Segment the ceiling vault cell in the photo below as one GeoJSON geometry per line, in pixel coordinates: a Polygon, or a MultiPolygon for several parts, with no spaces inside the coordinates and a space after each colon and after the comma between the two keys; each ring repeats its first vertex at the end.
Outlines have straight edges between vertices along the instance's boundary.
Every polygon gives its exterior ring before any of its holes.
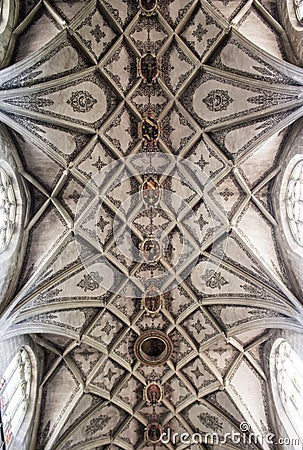
{"type": "MultiPolygon", "coordinates": [[[[303,117],[303,73],[279,17],[275,0],[241,0],[111,0],[28,0],[13,3],[9,12],[11,26],[0,52],[0,109],[1,133],[0,178],[0,215],[3,186],[9,187],[2,160],[7,160],[19,179],[22,217],[19,271],[10,274],[9,288],[1,305],[0,334],[2,339],[30,333],[45,355],[30,450],[134,450],[187,448],[218,450],[206,434],[215,434],[221,443],[225,434],[243,433],[242,424],[247,422],[252,433],[264,436],[275,431],[269,406],[268,381],[262,350],[277,330],[302,332],[302,306],[281,249],[281,230],[273,201],[273,186],[284,169],[282,153],[293,123],[303,117]],[[161,442],[161,432],[201,434],[201,443],[161,442]],[[17,161],[8,161],[6,153],[17,161]]],[[[246,444],[248,450],[272,450],[266,441],[246,444]]],[[[229,440],[225,449],[241,449],[244,445],[229,440]]]]}

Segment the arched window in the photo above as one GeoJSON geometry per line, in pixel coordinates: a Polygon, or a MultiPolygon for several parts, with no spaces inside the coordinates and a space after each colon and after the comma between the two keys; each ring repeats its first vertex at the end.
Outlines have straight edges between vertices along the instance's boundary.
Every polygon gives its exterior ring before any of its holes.
{"type": "Polygon", "coordinates": [[[8,449],[14,438],[17,434],[24,419],[27,409],[29,397],[31,376],[31,367],[29,355],[25,349],[21,349],[15,356],[5,371],[0,381],[0,394],[1,428],[1,436],[2,442],[0,445],[0,449],[8,449]]]}
{"type": "Polygon", "coordinates": [[[4,251],[8,246],[12,236],[15,222],[16,208],[16,203],[14,191],[10,180],[4,169],[0,167],[0,253],[4,251]]]}
{"type": "MultiPolygon", "coordinates": [[[[271,378],[275,403],[279,417],[282,422],[285,429],[290,438],[298,438],[303,443],[303,362],[296,352],[292,348],[284,339],[278,339],[273,346],[271,358],[271,378]]],[[[294,446],[294,448],[301,448],[301,444],[299,447],[294,446]]]]}
{"type": "Polygon", "coordinates": [[[301,159],[294,167],[290,175],[287,186],[286,206],[287,216],[289,224],[290,229],[294,239],[299,245],[303,247],[303,160],[301,159]]]}
{"type": "Polygon", "coordinates": [[[303,0],[294,0],[294,4],[296,16],[299,23],[303,24],[303,0]]]}

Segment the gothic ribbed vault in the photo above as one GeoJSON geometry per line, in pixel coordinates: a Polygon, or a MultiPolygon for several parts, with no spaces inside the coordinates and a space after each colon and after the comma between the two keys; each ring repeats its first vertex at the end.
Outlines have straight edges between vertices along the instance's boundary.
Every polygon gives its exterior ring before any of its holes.
{"type": "MultiPolygon", "coordinates": [[[[290,128],[303,114],[302,69],[286,61],[296,62],[272,0],[162,0],[152,15],[146,15],[137,1],[115,0],[69,1],[23,1],[10,46],[12,60],[0,73],[0,120],[10,132],[19,160],[18,170],[27,200],[27,214],[21,217],[23,230],[19,261],[7,292],[1,286],[3,299],[0,333],[3,339],[30,332],[45,351],[46,366],[40,389],[41,396],[31,448],[41,450],[149,449],[143,430],[153,420],[178,432],[224,433],[240,430],[240,422],[248,422],[254,433],[263,434],[272,430],[262,348],[274,329],[302,330],[301,306],[281,255],[277,235],[279,229],[272,205],[272,186],[282,166],[281,153],[290,128]],[[148,367],[137,361],[133,350],[137,337],[150,328],[164,332],[172,341],[172,355],[165,364],[148,367]],[[166,249],[159,260],[150,265],[144,260],[134,261],[121,250],[121,240],[131,237],[135,245],[159,231],[165,236],[166,249]],[[165,199],[166,210],[160,204],[152,210],[137,207],[145,177],[151,173],[171,196],[165,199]],[[156,275],[164,277],[163,306],[158,314],[148,314],[142,306],[146,281],[156,275]],[[147,52],[157,57],[157,77],[150,83],[143,80],[138,65],[147,52]],[[153,380],[163,388],[163,401],[153,409],[143,398],[144,387],[153,380]],[[150,117],[157,139],[144,135],[143,121],[150,117]],[[117,273],[137,281],[130,286],[117,282],[117,273]],[[175,205],[173,195],[183,200],[175,205]],[[169,271],[178,263],[178,271],[169,271]]],[[[197,444],[186,448],[218,450],[217,445],[197,444]]],[[[247,444],[246,449],[269,449],[270,445],[247,444]]],[[[177,448],[170,443],[155,448],[177,448]]],[[[226,449],[244,448],[231,443],[226,449]]]]}

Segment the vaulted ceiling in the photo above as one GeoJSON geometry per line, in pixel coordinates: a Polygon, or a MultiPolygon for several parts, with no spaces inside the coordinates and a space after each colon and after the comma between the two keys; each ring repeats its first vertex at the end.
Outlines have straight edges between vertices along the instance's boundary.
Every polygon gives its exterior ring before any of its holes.
{"type": "MultiPolygon", "coordinates": [[[[153,421],[178,432],[226,433],[239,432],[241,422],[249,423],[253,432],[264,434],[272,429],[268,406],[262,347],[272,329],[287,328],[301,330],[301,307],[283,262],[277,239],[278,227],[271,203],[273,183],[282,166],[281,152],[291,124],[303,115],[302,70],[284,60],[290,57],[287,38],[278,20],[274,1],[208,0],[161,1],[152,15],[146,14],[134,0],[51,1],[22,1],[19,23],[13,33],[15,45],[11,64],[0,72],[0,119],[11,134],[2,129],[3,147],[15,146],[24,200],[23,231],[19,257],[8,294],[4,294],[1,328],[2,338],[30,332],[45,350],[46,363],[33,448],[51,450],[143,449],[153,447],[145,439],[144,428],[153,421]],[[166,363],[156,366],[142,365],[133,352],[137,337],[147,330],[163,331],[172,341],[172,355],[166,363]],[[148,174],[162,189],[161,200],[152,207],[144,205],[141,189],[148,174]],[[142,307],[148,288],[154,284],[163,294],[163,306],[157,314],[150,314],[142,307]],[[152,236],[163,250],[160,259],[151,263],[139,254],[140,244],[152,236]],[[148,53],[157,56],[157,77],[150,83],[142,79],[141,57],[148,53]],[[153,381],[162,385],[163,401],[153,408],[143,398],[144,386],[153,381]],[[141,128],[153,123],[147,134],[141,128]]],[[[217,449],[213,444],[196,444],[188,448],[217,449]]],[[[247,444],[247,449],[270,448],[267,444],[247,444]]],[[[177,448],[170,443],[155,448],[177,448]]],[[[231,443],[228,448],[244,448],[231,443]]]]}

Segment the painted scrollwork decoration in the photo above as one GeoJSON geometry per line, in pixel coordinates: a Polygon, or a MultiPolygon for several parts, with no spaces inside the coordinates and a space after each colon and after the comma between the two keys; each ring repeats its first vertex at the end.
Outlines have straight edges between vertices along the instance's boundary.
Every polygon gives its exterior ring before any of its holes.
{"type": "Polygon", "coordinates": [[[215,89],[208,93],[207,97],[202,100],[210,111],[219,112],[225,110],[227,110],[228,106],[234,101],[230,96],[227,91],[220,89],[215,89]]]}
{"type": "Polygon", "coordinates": [[[72,108],[74,112],[86,113],[87,112],[91,110],[97,102],[97,101],[90,93],[86,91],[81,90],[79,91],[72,92],[71,96],[67,101],[67,102],[72,108]]]}

